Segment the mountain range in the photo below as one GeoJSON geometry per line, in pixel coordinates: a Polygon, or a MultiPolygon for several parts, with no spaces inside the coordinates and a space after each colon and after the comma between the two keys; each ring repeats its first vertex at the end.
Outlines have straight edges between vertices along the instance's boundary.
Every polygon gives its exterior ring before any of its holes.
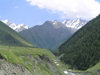
{"type": "Polygon", "coordinates": [[[52,21],[47,21],[41,25],[37,25],[33,27],[29,28],[27,25],[23,24],[16,24],[11,22],[7,20],[3,20],[2,22],[6,24],[11,28],[16,31],[20,33],[21,37],[22,36],[30,42],[34,44],[34,43],[40,48],[44,48],[49,49],[55,51],[53,50],[57,50],[57,49],[64,41],[68,39],[79,29],[84,26],[87,22],[88,21],[84,20],[77,18],[79,19],[65,20],[64,22],[60,22],[56,20],[52,21]]]}
{"type": "Polygon", "coordinates": [[[25,36],[25,40],[26,39],[32,43],[34,43],[40,48],[44,48],[48,49],[55,50],[66,40],[70,38],[75,32],[87,23],[88,22],[80,19],[76,19],[74,20],[67,20],[64,22],[63,23],[56,20],[52,21],[47,21],[41,25],[37,25],[33,27],[26,30],[21,31],[20,33],[24,38],[25,36]]]}

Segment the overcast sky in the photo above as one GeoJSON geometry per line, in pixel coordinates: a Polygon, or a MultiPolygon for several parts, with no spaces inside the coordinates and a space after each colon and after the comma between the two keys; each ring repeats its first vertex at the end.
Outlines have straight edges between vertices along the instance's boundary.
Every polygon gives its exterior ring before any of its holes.
{"type": "Polygon", "coordinates": [[[31,27],[35,25],[39,25],[46,21],[47,20],[57,20],[62,21],[66,19],[70,19],[79,18],[86,19],[88,20],[93,18],[97,16],[100,12],[100,0],[0,0],[0,20],[8,19],[10,21],[18,24],[23,23],[30,26],[31,27]]]}

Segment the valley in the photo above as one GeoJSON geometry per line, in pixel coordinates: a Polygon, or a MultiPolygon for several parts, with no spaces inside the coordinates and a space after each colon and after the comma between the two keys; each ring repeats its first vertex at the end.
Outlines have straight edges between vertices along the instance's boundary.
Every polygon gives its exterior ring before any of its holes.
{"type": "Polygon", "coordinates": [[[22,24],[17,25],[8,21],[9,20],[1,21],[0,22],[0,36],[1,34],[0,41],[0,71],[1,75],[19,75],[65,75],[99,75],[100,73],[100,61],[99,57],[100,57],[99,45],[100,41],[99,30],[100,19],[100,15],[95,18],[87,23],[85,20],[78,19],[72,20],[67,20],[62,23],[56,20],[52,21],[47,21],[42,24],[43,25],[39,25],[29,28],[26,25],[22,24]]]}
{"type": "Polygon", "coordinates": [[[100,75],[100,0],[0,0],[0,75],[100,75]]]}
{"type": "MultiPolygon", "coordinates": [[[[81,42],[78,46],[76,43],[77,47],[83,43],[81,41],[73,41],[71,42],[69,41],[75,37],[76,40],[79,40],[78,37],[82,37],[82,41],[83,39],[84,33],[88,29],[84,29],[88,27],[88,24],[89,24],[91,28],[93,24],[98,25],[100,19],[98,15],[98,17],[94,19],[92,24],[90,20],[90,22],[85,25],[79,24],[81,20],[78,19],[76,20],[77,22],[71,25],[75,20],[71,21],[66,21],[62,23],[55,20],[56,21],[47,21],[42,25],[33,27],[22,31],[18,33],[15,30],[4,23],[2,22],[0,22],[0,35],[3,37],[0,37],[0,74],[3,75],[7,74],[7,75],[11,74],[10,75],[16,74],[15,75],[19,74],[20,75],[92,75],[99,75],[100,71],[98,70],[100,69],[99,56],[100,55],[98,50],[97,50],[98,52],[95,51],[95,53],[93,52],[91,57],[89,58],[89,56],[88,57],[88,58],[84,56],[85,57],[84,61],[82,61],[83,59],[82,55],[80,55],[82,53],[83,55],[86,55],[86,53],[89,55],[89,53],[91,54],[92,51],[91,50],[88,54],[86,51],[85,52],[85,54],[83,54],[84,52],[80,52],[83,46],[78,47],[81,48],[75,51],[75,52],[70,50],[72,49],[72,50],[76,48],[77,49],[76,47],[72,48],[76,45],[73,43],[81,42]],[[54,47],[59,50],[52,51],[54,47]],[[40,47],[37,47],[37,45],[41,42],[40,47]],[[97,54],[96,58],[92,57],[95,54],[96,52],[96,56],[97,54]],[[95,23],[95,19],[97,19],[96,22],[96,24],[95,23]],[[77,34],[79,35],[78,36],[76,39],[77,34]],[[66,42],[67,42],[67,45],[69,46],[66,46],[66,42]],[[91,64],[91,65],[89,68],[88,66],[91,64]],[[44,45],[43,42],[43,38],[44,40],[44,45]],[[57,41],[55,44],[54,41],[57,41]],[[46,46],[47,47],[42,47],[42,46],[46,46]],[[91,61],[91,62],[88,60],[91,59],[91,61]],[[80,58],[76,58],[79,56],[80,58]],[[30,41],[35,40],[32,42],[30,41]],[[93,58],[95,59],[92,60],[92,58],[93,58]],[[42,39],[40,38],[41,36],[42,38],[42,39]],[[29,39],[29,40],[27,39],[28,37],[29,39]],[[60,40],[60,41],[57,40],[61,39],[60,40]],[[37,42],[37,43],[35,42],[36,40],[37,42]],[[52,53],[53,51],[54,53],[54,54],[52,53]],[[54,55],[58,54],[57,55],[57,56],[54,55]],[[71,22],[70,24],[68,23],[71,22]],[[56,38],[59,37],[58,39],[56,38]],[[70,49],[67,48],[69,48],[70,46],[70,49]],[[42,30],[42,34],[41,32],[42,30]],[[83,32],[81,31],[85,31],[83,32]],[[77,33],[81,33],[79,34],[77,33]],[[65,43],[63,43],[64,41],[65,43]],[[69,49],[70,51],[68,51],[69,49]],[[69,27],[70,26],[72,27],[69,27]],[[45,49],[46,48],[48,49],[45,49]],[[77,54],[77,57],[76,55],[77,54]],[[97,62],[94,62],[95,61],[97,62]],[[79,53],[79,55],[78,54],[79,53]]],[[[90,35],[87,40],[88,44],[89,43],[88,41],[90,37],[90,35]]],[[[85,44],[83,47],[84,49],[86,44],[86,41],[85,44]]],[[[97,28],[95,27],[94,27],[92,28],[97,28]]],[[[93,29],[91,32],[93,32],[93,29]]],[[[87,35],[86,32],[85,35],[87,35]]],[[[97,36],[96,33],[95,36],[97,36]]],[[[89,48],[90,47],[86,48],[89,49],[89,48]]],[[[93,37],[93,34],[93,33],[92,34],[93,37]]],[[[94,47],[93,45],[92,47],[94,47]]],[[[99,49],[99,47],[97,48],[99,49]]],[[[89,32],[88,33],[89,35],[89,32]]],[[[98,36],[99,38],[99,35],[98,36]]],[[[96,40],[96,37],[95,38],[96,40]]]]}

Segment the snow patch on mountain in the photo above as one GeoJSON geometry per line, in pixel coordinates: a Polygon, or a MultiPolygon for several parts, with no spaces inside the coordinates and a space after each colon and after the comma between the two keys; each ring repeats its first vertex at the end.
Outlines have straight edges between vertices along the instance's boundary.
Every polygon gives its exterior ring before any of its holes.
{"type": "Polygon", "coordinates": [[[52,23],[53,27],[57,29],[60,28],[64,28],[71,31],[73,34],[75,32],[84,26],[87,22],[88,21],[84,20],[77,18],[79,19],[67,20],[63,21],[65,22],[60,22],[56,20],[52,21],[48,21],[51,23],[52,23]]]}
{"type": "Polygon", "coordinates": [[[56,20],[52,21],[51,21],[53,26],[57,29],[60,28],[65,28],[66,27],[64,23],[63,25],[63,23],[56,20]]]}
{"type": "Polygon", "coordinates": [[[66,25],[66,27],[76,29],[77,30],[84,26],[87,22],[87,21],[80,19],[75,19],[71,20],[66,20],[62,23],[66,25]]]}
{"type": "Polygon", "coordinates": [[[8,25],[9,27],[18,32],[20,32],[26,29],[30,29],[29,28],[27,25],[23,24],[17,24],[9,22],[6,18],[6,20],[2,20],[2,22],[8,25]]]}

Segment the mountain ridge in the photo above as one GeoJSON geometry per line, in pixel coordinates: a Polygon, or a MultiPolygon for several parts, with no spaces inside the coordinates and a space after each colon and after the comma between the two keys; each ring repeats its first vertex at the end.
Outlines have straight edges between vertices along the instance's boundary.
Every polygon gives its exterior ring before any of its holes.
{"type": "Polygon", "coordinates": [[[71,36],[72,36],[73,33],[77,31],[77,29],[69,28],[65,27],[67,26],[61,22],[60,22],[56,20],[52,21],[47,21],[41,25],[35,26],[31,28],[27,29],[29,30],[24,30],[19,33],[29,41],[32,43],[32,42],[36,42],[35,43],[38,47],[43,48],[54,50],[56,50],[59,46],[59,45],[69,38],[71,36]]]}

